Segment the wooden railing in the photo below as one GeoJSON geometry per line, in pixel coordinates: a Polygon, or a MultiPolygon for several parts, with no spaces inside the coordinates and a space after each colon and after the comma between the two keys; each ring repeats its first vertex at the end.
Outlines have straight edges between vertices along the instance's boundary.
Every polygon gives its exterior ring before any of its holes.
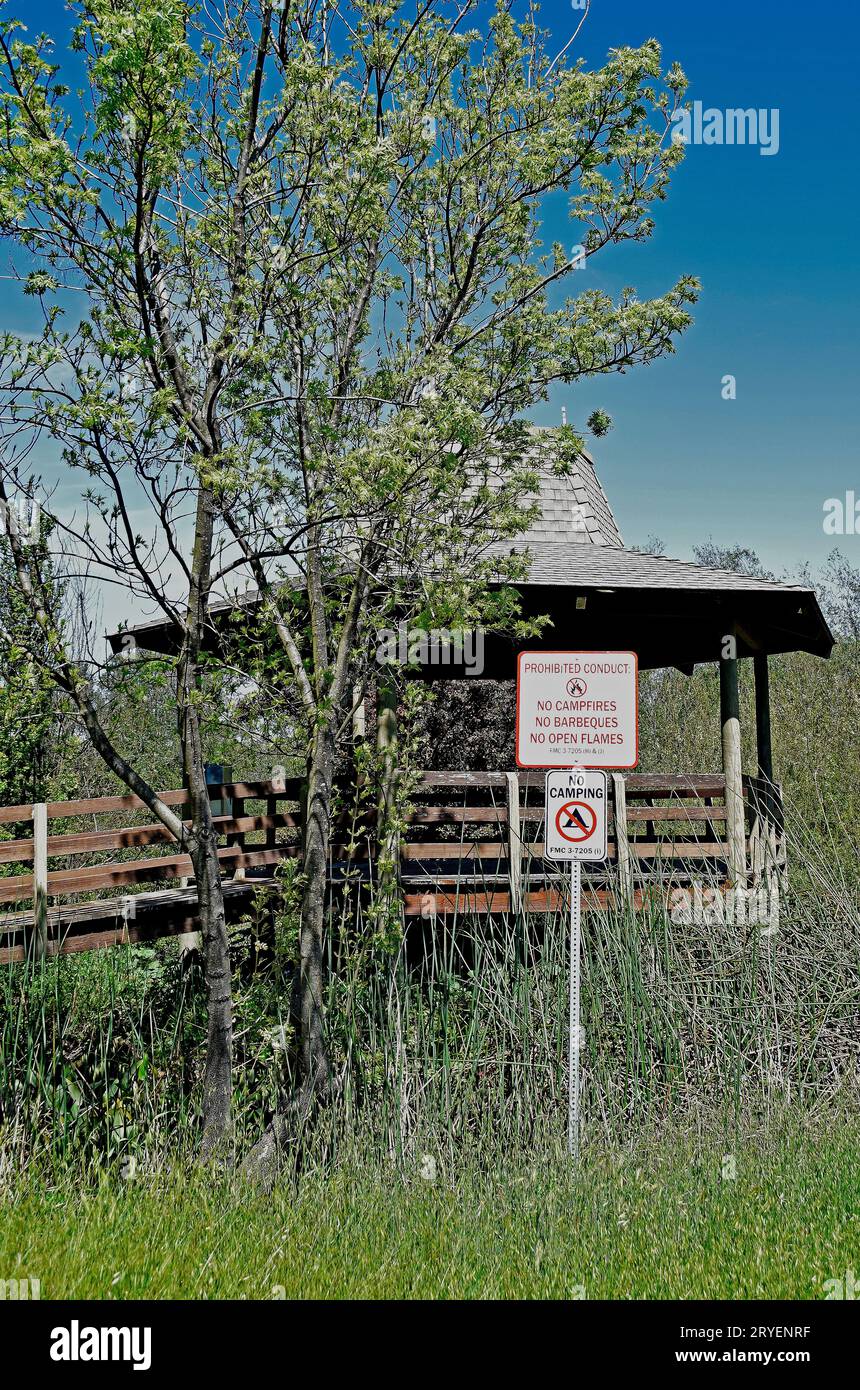
{"type": "MultiPolygon", "coordinates": [[[[544,774],[535,772],[510,773],[425,773],[415,794],[409,832],[401,846],[401,872],[406,914],[427,916],[458,911],[553,911],[560,904],[559,871],[543,859],[544,774]]],[[[730,882],[725,778],[720,774],[674,775],[611,774],[607,864],[586,868],[583,877],[585,907],[595,908],[625,902],[638,907],[653,893],[700,879],[726,888],[730,882]]],[[[779,788],[744,778],[745,886],[751,886],[767,873],[781,871],[785,863],[779,788]]]]}
{"type": "MultiPolygon", "coordinates": [[[[33,864],[31,871],[0,878],[0,904],[15,904],[18,910],[0,916],[0,961],[20,958],[27,947],[37,954],[108,944],[115,938],[135,940],[159,932],[162,918],[166,933],[187,930],[194,925],[194,889],[186,891],[183,881],[194,876],[189,854],[172,852],[177,844],[166,827],[154,822],[143,801],[131,794],[0,808],[0,825],[32,826],[32,833],[0,842],[0,865],[33,864]],[[66,822],[59,834],[48,834],[49,822],[66,822]],[[146,818],[133,825],[125,823],[133,811],[146,818]],[[159,884],[155,892],[119,892],[159,884]],[[94,901],[92,895],[111,894],[94,901]]],[[[247,871],[263,871],[269,878],[279,861],[300,855],[299,780],[294,779],[210,785],[209,791],[217,810],[228,804],[230,813],[214,815],[217,832],[225,838],[217,853],[224,873],[237,887],[230,896],[246,895],[255,886],[247,871]],[[262,808],[249,813],[249,804],[262,808]]],[[[165,804],[180,811],[188,804],[188,791],[179,789],[158,793],[165,804]]]]}
{"type": "MultiPolygon", "coordinates": [[[[0,903],[16,907],[0,915],[0,961],[21,958],[27,950],[54,954],[190,930],[197,926],[191,857],[175,852],[175,841],[133,795],[0,808],[0,823],[33,831],[0,843],[0,865],[32,865],[32,869],[0,879],[0,903]],[[58,834],[47,833],[50,822],[64,822],[58,834]],[[126,825],[131,812],[143,819],[126,825]]],[[[543,859],[543,773],[438,772],[422,774],[411,797],[407,832],[400,845],[400,877],[405,915],[426,917],[457,912],[553,911],[562,899],[561,874],[543,859]]],[[[619,902],[639,906],[654,891],[700,879],[726,886],[730,878],[725,779],[720,775],[610,775],[609,859],[584,871],[584,906],[596,908],[619,902]]],[[[297,779],[211,785],[227,905],[240,912],[257,886],[272,882],[277,864],[301,854],[301,782],[297,779]]],[[[779,789],[752,778],[744,778],[745,878],[749,887],[785,867],[779,789]]],[[[333,827],[330,872],[333,889],[374,880],[374,828],[368,821],[347,849],[342,825],[333,827]]],[[[163,802],[177,809],[188,804],[187,790],[161,792],[163,802]]]]}

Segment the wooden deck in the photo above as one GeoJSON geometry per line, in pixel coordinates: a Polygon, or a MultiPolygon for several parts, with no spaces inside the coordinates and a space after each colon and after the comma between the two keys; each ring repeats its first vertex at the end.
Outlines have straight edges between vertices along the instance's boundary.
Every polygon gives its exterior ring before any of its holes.
{"type": "MultiPolygon", "coordinates": [[[[40,931],[45,955],[65,954],[193,931],[200,927],[190,857],[170,852],[172,840],[136,797],[128,795],[0,808],[0,825],[12,827],[12,838],[0,842],[0,864],[26,870],[0,880],[0,963],[23,959],[40,931]],[[46,833],[49,822],[61,822],[53,836],[46,833]]],[[[400,846],[400,874],[405,916],[428,918],[473,912],[554,912],[565,902],[565,875],[542,860],[543,773],[456,772],[422,773],[410,800],[409,829],[400,846]]],[[[697,879],[728,886],[725,780],[721,774],[673,775],[610,774],[609,859],[605,865],[587,866],[583,874],[583,907],[589,911],[624,902],[637,909],[647,900],[697,879]]],[[[301,782],[296,780],[219,784],[209,789],[215,806],[228,917],[246,913],[260,890],[277,891],[277,865],[301,854],[301,782]]],[[[785,866],[778,790],[746,777],[744,791],[748,887],[785,866]]],[[[374,834],[369,823],[347,837],[345,825],[334,825],[329,875],[333,889],[373,881],[374,834]]],[[[169,806],[186,805],[187,792],[172,789],[160,794],[169,806]]]]}

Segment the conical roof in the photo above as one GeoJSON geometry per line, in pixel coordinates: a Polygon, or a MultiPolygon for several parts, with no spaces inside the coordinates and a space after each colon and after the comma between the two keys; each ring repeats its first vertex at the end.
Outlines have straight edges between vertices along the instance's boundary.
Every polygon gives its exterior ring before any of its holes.
{"type": "MultiPolygon", "coordinates": [[[[542,515],[516,542],[516,548],[532,548],[536,545],[578,543],[623,548],[623,540],[608,500],[597,475],[593,461],[587,453],[580,454],[568,475],[557,476],[550,465],[540,465],[540,441],[538,437],[538,456],[534,463],[541,479],[537,494],[526,499],[531,506],[536,500],[540,506],[542,515]]],[[[546,431],[536,429],[535,434],[539,436],[546,431]]]]}

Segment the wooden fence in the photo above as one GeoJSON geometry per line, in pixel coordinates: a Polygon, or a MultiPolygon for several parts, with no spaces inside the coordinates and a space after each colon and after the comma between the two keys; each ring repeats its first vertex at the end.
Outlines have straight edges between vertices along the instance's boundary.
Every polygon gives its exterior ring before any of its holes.
{"type": "MultiPolygon", "coordinates": [[[[33,867],[0,879],[0,904],[16,905],[0,915],[0,962],[21,959],[29,948],[39,954],[77,951],[193,930],[198,926],[190,856],[170,851],[176,844],[136,796],[126,795],[0,809],[0,826],[14,827],[14,837],[0,842],[0,865],[33,867]],[[64,822],[57,834],[48,834],[50,822],[64,822]],[[125,825],[133,812],[139,823],[125,825]]],[[[412,796],[400,852],[400,875],[405,915],[425,917],[472,911],[554,911],[564,897],[563,876],[543,859],[543,773],[456,772],[422,773],[412,796]]],[[[586,867],[583,877],[584,907],[602,909],[614,901],[640,907],[647,897],[698,878],[725,888],[731,880],[725,781],[722,775],[610,775],[609,861],[586,867]]],[[[301,782],[290,780],[219,784],[211,787],[228,914],[245,912],[253,892],[272,884],[278,863],[301,855],[301,782]]],[[[744,883],[750,887],[784,871],[785,853],[779,789],[754,778],[744,778],[744,883]]],[[[343,824],[333,827],[330,874],[333,887],[373,881],[374,833],[367,821],[346,847],[343,824]]],[[[159,794],[174,809],[187,805],[187,791],[175,790],[159,794]]]]}
{"type": "MultiPolygon", "coordinates": [[[[189,855],[175,851],[175,842],[165,827],[155,821],[140,799],[131,794],[0,809],[0,824],[33,831],[0,842],[0,865],[33,864],[32,871],[0,878],[0,904],[16,904],[17,909],[0,914],[0,960],[20,959],[31,943],[38,954],[75,951],[193,930],[197,927],[195,890],[184,882],[194,875],[189,855]],[[67,823],[58,834],[48,835],[50,821],[67,823]],[[144,818],[129,826],[129,812],[144,818]],[[159,884],[153,892],[139,891],[142,886],[159,884]]],[[[229,908],[239,912],[256,886],[255,873],[265,881],[283,859],[300,856],[300,781],[282,780],[210,785],[216,827],[223,842],[217,853],[226,876],[225,893],[229,908]]],[[[178,810],[188,805],[187,790],[170,790],[159,793],[164,803],[178,810]]]]}
{"type": "MultiPolygon", "coordinates": [[[[407,915],[429,916],[456,911],[554,911],[563,897],[562,874],[543,859],[544,773],[522,771],[514,773],[424,773],[413,797],[408,832],[401,845],[401,878],[407,915]]],[[[726,889],[731,881],[725,778],[721,775],[644,775],[611,773],[607,864],[583,866],[584,907],[603,908],[614,902],[641,907],[646,898],[698,880],[726,889]]],[[[785,869],[785,850],[779,788],[744,777],[744,806],[743,885],[754,886],[785,869]]]]}

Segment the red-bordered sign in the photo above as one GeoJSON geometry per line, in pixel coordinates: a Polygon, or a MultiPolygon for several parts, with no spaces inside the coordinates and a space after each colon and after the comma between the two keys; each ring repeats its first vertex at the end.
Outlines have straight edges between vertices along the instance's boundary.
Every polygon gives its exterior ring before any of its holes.
{"type": "Polygon", "coordinates": [[[634,768],[638,761],[638,657],[634,651],[568,650],[520,652],[517,661],[516,721],[515,740],[517,766],[524,768],[634,768]]]}

